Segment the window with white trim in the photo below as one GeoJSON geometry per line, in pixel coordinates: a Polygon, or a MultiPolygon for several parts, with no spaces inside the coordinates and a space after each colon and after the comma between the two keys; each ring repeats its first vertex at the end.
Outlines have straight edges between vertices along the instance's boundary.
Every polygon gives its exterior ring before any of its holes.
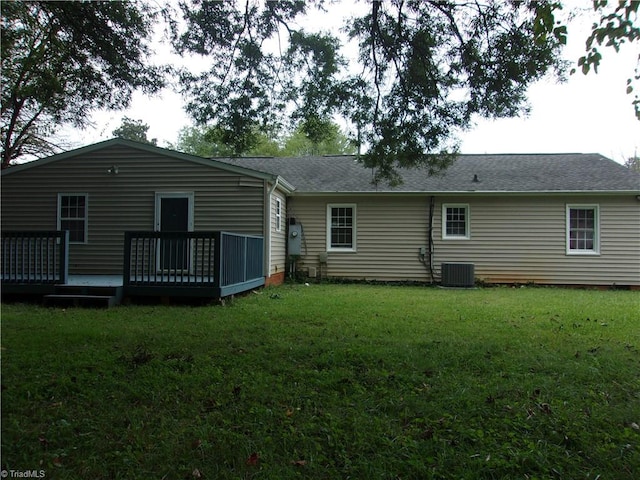
{"type": "Polygon", "coordinates": [[[277,232],[280,232],[282,228],[282,203],[280,198],[276,198],[275,203],[275,228],[277,232]]]}
{"type": "Polygon", "coordinates": [[[356,251],[356,204],[329,204],[327,207],[327,251],[356,251]]]}
{"type": "Polygon", "coordinates": [[[469,222],[470,215],[469,212],[469,205],[465,204],[443,204],[442,209],[442,235],[443,239],[470,239],[469,222]]]}
{"type": "Polygon", "coordinates": [[[566,210],[566,242],[567,254],[599,254],[599,209],[598,205],[567,205],[566,210]]]}
{"type": "Polygon", "coordinates": [[[69,230],[69,243],[87,243],[88,213],[88,195],[75,193],[60,193],[58,196],[58,213],[57,226],[58,230],[69,230]]]}

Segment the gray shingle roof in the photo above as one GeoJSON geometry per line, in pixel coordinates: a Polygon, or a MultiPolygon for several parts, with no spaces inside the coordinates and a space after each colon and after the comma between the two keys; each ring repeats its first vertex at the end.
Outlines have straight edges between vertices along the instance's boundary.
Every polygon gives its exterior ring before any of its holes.
{"type": "Polygon", "coordinates": [[[627,192],[640,193],[640,175],[599,154],[484,154],[480,155],[462,155],[442,174],[430,177],[425,169],[400,169],[404,183],[393,188],[385,183],[372,184],[373,172],[357,162],[354,156],[334,156],[290,158],[252,158],[216,159],[235,165],[281,176],[295,187],[297,193],[309,193],[424,192],[436,193],[457,192],[627,192]],[[473,181],[476,175],[478,182],[473,181]]]}

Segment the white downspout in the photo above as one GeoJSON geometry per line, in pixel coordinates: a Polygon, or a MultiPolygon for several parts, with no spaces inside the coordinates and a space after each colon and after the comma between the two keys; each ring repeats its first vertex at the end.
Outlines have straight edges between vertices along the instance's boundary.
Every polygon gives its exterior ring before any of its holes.
{"type": "Polygon", "coordinates": [[[265,240],[265,246],[267,250],[265,257],[266,259],[266,273],[265,280],[270,276],[271,258],[272,230],[271,226],[272,196],[279,184],[280,178],[281,177],[277,176],[273,185],[268,191],[268,201],[264,203],[266,203],[266,210],[267,208],[265,227],[266,225],[265,240]]]}

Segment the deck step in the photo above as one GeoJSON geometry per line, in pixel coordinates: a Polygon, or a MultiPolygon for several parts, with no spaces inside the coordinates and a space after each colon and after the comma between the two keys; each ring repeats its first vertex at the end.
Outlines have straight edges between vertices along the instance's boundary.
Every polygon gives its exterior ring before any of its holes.
{"type": "Polygon", "coordinates": [[[117,296],[113,295],[95,295],[73,294],[50,294],[44,296],[44,304],[48,306],[81,306],[104,307],[108,308],[117,305],[119,302],[117,296]]]}
{"type": "Polygon", "coordinates": [[[108,296],[115,296],[120,295],[123,287],[93,285],[74,285],[65,284],[61,285],[56,285],[55,294],[78,295],[85,295],[108,296]]]}

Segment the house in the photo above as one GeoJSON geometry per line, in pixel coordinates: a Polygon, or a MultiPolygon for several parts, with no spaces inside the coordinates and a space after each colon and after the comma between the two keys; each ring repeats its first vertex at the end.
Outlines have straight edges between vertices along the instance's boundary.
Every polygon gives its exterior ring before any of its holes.
{"type": "Polygon", "coordinates": [[[315,277],[392,281],[440,282],[454,286],[469,286],[476,279],[492,283],[522,283],[640,287],[640,175],[597,154],[461,155],[442,175],[430,176],[423,169],[401,170],[404,183],[394,186],[372,183],[373,173],[351,156],[276,158],[205,159],[118,138],[3,170],[2,175],[2,292],[27,291],[62,297],[88,293],[77,286],[109,283],[121,289],[117,295],[179,295],[221,297],[260,286],[283,282],[287,270],[315,277]]]}
{"type": "Polygon", "coordinates": [[[405,183],[394,187],[372,183],[373,173],[352,157],[343,156],[298,158],[241,158],[226,161],[231,164],[281,176],[295,187],[287,201],[287,217],[302,238],[297,267],[311,275],[356,279],[391,281],[441,281],[452,286],[467,285],[475,278],[491,283],[532,283],[550,285],[583,285],[640,287],[640,175],[598,154],[462,155],[442,175],[430,176],[423,169],[400,170],[405,183]]]}
{"type": "Polygon", "coordinates": [[[39,290],[50,295],[72,295],[61,291],[59,285],[94,286],[107,284],[124,287],[128,291],[114,294],[224,296],[261,285],[282,282],[285,274],[286,198],[294,189],[280,176],[176,152],[150,145],[119,139],[114,139],[5,169],[2,173],[2,270],[3,292],[39,290]],[[67,231],[68,242],[59,235],[61,231],[67,231]],[[251,265],[239,264],[246,259],[251,265]],[[67,247],[58,252],[57,246],[67,247]]]}

